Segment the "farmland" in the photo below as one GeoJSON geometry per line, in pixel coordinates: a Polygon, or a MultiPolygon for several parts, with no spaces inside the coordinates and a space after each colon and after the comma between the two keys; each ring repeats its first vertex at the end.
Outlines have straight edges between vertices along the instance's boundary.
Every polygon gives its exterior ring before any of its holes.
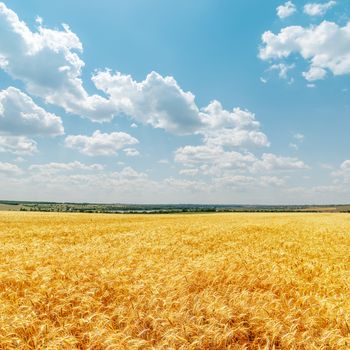
{"type": "Polygon", "coordinates": [[[0,349],[350,349],[350,218],[349,214],[305,213],[238,213],[134,215],[21,212],[2,211],[0,217],[0,349]]]}
{"type": "Polygon", "coordinates": [[[350,213],[350,205],[299,205],[240,205],[196,204],[131,204],[117,203],[113,204],[93,203],[71,203],[49,202],[39,202],[17,201],[0,200],[0,211],[23,211],[46,212],[67,212],[90,213],[109,213],[113,214],[118,213],[146,213],[150,214],[157,213],[176,213],[189,212],[194,213],[217,212],[308,212],[341,213],[350,213]]]}

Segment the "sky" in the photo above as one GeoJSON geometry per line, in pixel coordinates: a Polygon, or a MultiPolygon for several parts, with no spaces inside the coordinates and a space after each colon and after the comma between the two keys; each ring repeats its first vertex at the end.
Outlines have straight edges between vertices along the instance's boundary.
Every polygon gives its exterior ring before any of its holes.
{"type": "Polygon", "coordinates": [[[199,1],[172,0],[62,1],[57,2],[8,0],[0,4],[0,198],[8,200],[120,203],[295,204],[321,204],[350,203],[350,5],[348,0],[320,1],[203,0],[199,1]]]}

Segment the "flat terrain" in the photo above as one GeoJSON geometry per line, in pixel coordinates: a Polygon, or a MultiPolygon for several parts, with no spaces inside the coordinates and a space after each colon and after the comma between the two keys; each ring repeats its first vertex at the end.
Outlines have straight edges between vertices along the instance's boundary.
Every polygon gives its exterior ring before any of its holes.
{"type": "Polygon", "coordinates": [[[154,213],[178,213],[189,212],[193,213],[230,212],[309,212],[340,213],[350,213],[350,205],[259,205],[243,205],[191,204],[127,204],[117,203],[113,204],[91,203],[70,203],[48,202],[38,202],[18,201],[0,200],[0,211],[24,211],[47,212],[59,212],[98,213],[154,213]]]}
{"type": "Polygon", "coordinates": [[[262,213],[142,215],[125,215],[11,212],[0,212],[0,349],[286,349],[350,349],[350,214],[272,214],[262,213]]]}

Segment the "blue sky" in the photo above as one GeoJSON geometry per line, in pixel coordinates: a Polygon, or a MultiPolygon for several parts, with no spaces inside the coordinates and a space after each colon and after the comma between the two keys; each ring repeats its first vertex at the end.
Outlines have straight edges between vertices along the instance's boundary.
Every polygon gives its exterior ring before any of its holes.
{"type": "Polygon", "coordinates": [[[77,0],[73,2],[21,1],[0,2],[0,176],[1,180],[0,199],[143,203],[248,203],[253,204],[350,203],[350,85],[350,6],[346,0],[330,1],[229,1],[102,1],[96,3],[77,0]]]}

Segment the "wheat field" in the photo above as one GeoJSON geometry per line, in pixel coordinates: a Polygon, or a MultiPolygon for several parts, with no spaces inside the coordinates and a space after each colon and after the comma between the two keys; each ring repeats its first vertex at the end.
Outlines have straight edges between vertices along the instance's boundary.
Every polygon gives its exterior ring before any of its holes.
{"type": "Polygon", "coordinates": [[[120,215],[0,212],[0,349],[350,349],[350,214],[262,214],[120,215]]]}

